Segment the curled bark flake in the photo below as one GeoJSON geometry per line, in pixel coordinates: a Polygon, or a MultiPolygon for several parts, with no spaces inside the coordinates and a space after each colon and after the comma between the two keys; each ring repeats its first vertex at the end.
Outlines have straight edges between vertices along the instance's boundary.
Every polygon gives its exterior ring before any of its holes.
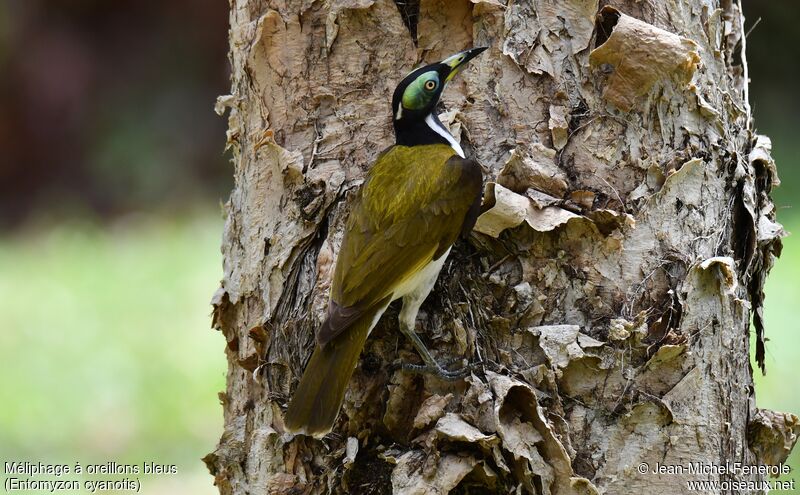
{"type": "Polygon", "coordinates": [[[516,193],[496,183],[488,183],[485,190],[484,203],[490,207],[478,219],[474,230],[497,238],[503,230],[519,226],[524,222],[536,231],[543,232],[551,231],[573,218],[580,218],[580,216],[558,207],[547,207],[540,209],[535,207],[529,198],[516,193]]]}
{"type": "Polygon", "coordinates": [[[534,327],[527,330],[539,337],[539,345],[547,356],[552,367],[557,368],[563,368],[567,366],[570,360],[583,357],[584,353],[577,341],[579,333],[580,327],[576,325],[551,325],[534,327]]]}
{"type": "Polygon", "coordinates": [[[635,218],[629,214],[608,209],[600,209],[586,213],[586,217],[590,219],[595,225],[602,235],[609,235],[618,230],[630,228],[634,228],[636,224],[635,218]]]}
{"type": "Polygon", "coordinates": [[[215,113],[219,116],[223,116],[226,109],[231,108],[235,108],[237,101],[236,96],[232,95],[222,95],[217,98],[215,103],[214,108],[215,113]]]}
{"type": "Polygon", "coordinates": [[[533,143],[528,151],[522,147],[518,147],[511,151],[509,158],[497,177],[497,183],[517,193],[525,193],[530,187],[559,198],[565,194],[568,187],[566,174],[555,165],[556,151],[538,143],[533,143]]]}
{"type": "MultiPolygon", "coordinates": [[[[489,182],[485,186],[483,212],[477,220],[474,230],[496,238],[505,230],[520,226],[524,223],[536,232],[549,232],[574,220],[584,221],[588,228],[607,236],[619,229],[635,227],[635,220],[631,215],[605,209],[590,211],[583,216],[555,205],[559,200],[533,189],[528,189],[525,195],[514,192],[499,183],[489,182]]],[[[514,167],[505,168],[498,180],[517,187],[526,184],[525,168],[514,167]]]]}
{"type": "Polygon", "coordinates": [[[793,414],[760,409],[748,424],[747,431],[748,445],[766,465],[784,464],[800,436],[800,418],[793,414]]]}
{"type": "Polygon", "coordinates": [[[454,488],[471,472],[475,469],[479,462],[475,457],[468,455],[445,454],[439,458],[431,457],[434,464],[430,467],[431,476],[426,476],[425,464],[428,459],[423,451],[414,450],[404,454],[397,460],[397,464],[391,475],[392,487],[392,494],[397,495],[446,495],[454,488]]]}
{"type": "Polygon", "coordinates": [[[478,444],[490,450],[492,445],[498,441],[496,435],[486,435],[472,425],[467,423],[459,414],[449,413],[438,420],[434,430],[438,436],[452,442],[464,442],[478,444]]]}
{"type": "Polygon", "coordinates": [[[746,282],[752,308],[753,320],[756,336],[756,362],[765,374],[765,324],[763,312],[764,296],[763,288],[766,281],[766,277],[782,249],[781,238],[787,234],[777,221],[774,206],[768,195],[772,188],[780,184],[774,162],[771,156],[771,141],[765,136],[756,136],[746,164],[738,163],[734,176],[739,180],[736,201],[736,213],[733,223],[735,239],[734,246],[740,262],[740,269],[746,282]]]}
{"type": "Polygon", "coordinates": [[[650,395],[660,397],[672,390],[686,375],[691,367],[691,357],[687,352],[688,346],[685,342],[680,344],[668,344],[662,345],[656,349],[652,356],[637,373],[635,381],[637,390],[647,390],[650,395]]]}
{"type": "Polygon", "coordinates": [[[688,346],[685,344],[673,345],[662,345],[645,364],[645,368],[653,369],[663,365],[665,363],[671,362],[684,353],[688,346]]]}
{"type": "MultiPolygon", "coordinates": [[[[389,431],[396,439],[406,440],[413,428],[414,417],[413,412],[418,404],[422,401],[422,395],[421,385],[416,376],[408,373],[396,372],[393,376],[393,382],[388,386],[389,396],[387,401],[383,418],[383,423],[389,431]]],[[[353,413],[358,414],[358,409],[353,413]]]]}
{"type": "Polygon", "coordinates": [[[502,447],[510,452],[519,460],[524,460],[524,465],[517,467],[517,476],[524,475],[520,480],[533,493],[540,493],[533,485],[533,479],[530,475],[535,474],[541,482],[541,493],[558,495],[567,494],[597,494],[597,489],[588,480],[575,476],[569,455],[545,416],[544,411],[538,403],[535,391],[528,384],[503,375],[488,372],[487,376],[495,396],[494,412],[502,447]]]}
{"type": "Polygon", "coordinates": [[[354,437],[348,437],[346,444],[345,451],[345,456],[343,460],[343,464],[345,468],[350,468],[355,461],[359,448],[359,444],[358,440],[354,437]]]}
{"type": "Polygon", "coordinates": [[[679,169],[666,177],[664,184],[662,188],[657,195],[659,200],[666,205],[667,198],[673,197],[677,200],[680,200],[683,206],[689,205],[697,207],[701,206],[703,197],[702,193],[705,176],[704,172],[705,164],[702,159],[694,158],[682,164],[679,169]]]}
{"type": "Polygon", "coordinates": [[[610,68],[611,72],[603,91],[603,96],[617,107],[628,112],[635,106],[637,98],[648,94],[657,82],[672,80],[682,88],[691,81],[700,59],[695,42],[664,30],[624,14],[612,7],[606,5],[598,15],[598,22],[606,32],[610,29],[611,33],[605,41],[591,52],[589,60],[593,68],[610,68]]]}
{"type": "Polygon", "coordinates": [[[699,264],[699,268],[704,271],[708,270],[712,267],[716,267],[719,269],[715,273],[718,279],[721,292],[733,296],[735,296],[738,285],[735,263],[733,259],[729,257],[714,257],[703,261],[699,264]]]}
{"type": "Polygon", "coordinates": [[[710,400],[708,388],[703,384],[703,375],[700,368],[694,367],[668,392],[662,396],[662,401],[670,411],[673,422],[683,425],[698,426],[706,426],[706,421],[701,412],[708,406],[710,400]]]}
{"type": "Polygon", "coordinates": [[[551,132],[551,136],[554,148],[557,150],[561,150],[568,142],[569,124],[568,118],[570,115],[570,109],[564,105],[550,105],[548,126],[551,132]]]}
{"type": "Polygon", "coordinates": [[[434,394],[423,401],[414,419],[413,426],[417,429],[421,429],[442,417],[445,412],[445,408],[453,397],[453,394],[448,394],[445,396],[434,394]]]}
{"type": "Polygon", "coordinates": [[[756,169],[761,168],[765,170],[767,179],[765,186],[767,191],[780,185],[780,180],[777,173],[777,168],[774,160],[771,155],[772,145],[770,138],[763,135],[758,135],[754,145],[748,157],[750,164],[756,169]]]}

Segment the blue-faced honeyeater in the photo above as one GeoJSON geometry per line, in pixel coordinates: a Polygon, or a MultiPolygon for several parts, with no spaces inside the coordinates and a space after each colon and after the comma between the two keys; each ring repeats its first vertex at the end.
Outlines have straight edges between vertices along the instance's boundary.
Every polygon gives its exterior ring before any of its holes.
{"type": "Polygon", "coordinates": [[[486,48],[476,48],[453,55],[442,61],[413,70],[398,85],[391,100],[396,143],[381,153],[369,171],[354,200],[337,257],[326,318],[316,334],[316,346],[285,414],[284,423],[288,431],[320,437],[332,430],[348,384],[368,335],[392,300],[403,298],[403,306],[399,316],[399,328],[412,342],[424,361],[423,365],[403,364],[408,371],[433,373],[444,379],[457,379],[465,376],[467,368],[450,372],[436,362],[415,331],[415,321],[419,308],[431,290],[454,242],[471,231],[481,206],[482,170],[476,162],[466,159],[460,145],[441,123],[435,109],[446,84],[472,59],[486,48]]]}

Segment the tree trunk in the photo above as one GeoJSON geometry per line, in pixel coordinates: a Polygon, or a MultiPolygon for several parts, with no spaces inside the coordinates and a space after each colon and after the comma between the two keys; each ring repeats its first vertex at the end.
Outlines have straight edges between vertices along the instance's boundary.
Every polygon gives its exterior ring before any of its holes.
{"type": "Polygon", "coordinates": [[[753,313],[758,361],[763,361],[762,288],[783,236],[768,193],[778,182],[767,139],[754,135],[748,99],[741,6],[731,0],[408,0],[231,0],[232,94],[219,99],[217,112],[230,108],[228,142],[233,151],[235,186],[228,204],[223,247],[224,279],[214,298],[214,325],[227,337],[228,377],[223,403],[226,429],[216,450],[205,459],[222,494],[357,493],[439,494],[452,493],[687,493],[689,480],[727,482],[703,493],[746,493],[731,481],[763,482],[765,475],[748,473],[652,473],[658,465],[777,464],[786,458],[800,429],[796,416],[756,409],[750,361],[749,326],[753,313]],[[284,433],[281,416],[307,361],[326,306],[333,265],[352,193],[379,152],[393,142],[389,103],[395,84],[420,61],[432,62],[470,46],[491,47],[445,90],[443,119],[488,177],[483,213],[469,241],[457,243],[417,321],[420,334],[441,361],[457,358],[483,362],[469,379],[454,383],[394,370],[393,363],[419,361],[410,343],[397,330],[397,307],[391,306],[367,341],[333,433],[321,440],[284,433]]]}

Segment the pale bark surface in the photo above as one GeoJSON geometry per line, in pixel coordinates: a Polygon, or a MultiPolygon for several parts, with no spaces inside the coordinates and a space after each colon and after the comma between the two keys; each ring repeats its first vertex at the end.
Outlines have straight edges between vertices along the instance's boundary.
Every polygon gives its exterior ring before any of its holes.
{"type": "Polygon", "coordinates": [[[490,493],[687,493],[683,481],[699,476],[638,474],[639,463],[777,463],[787,456],[800,428],[794,415],[756,411],[750,363],[749,324],[752,313],[760,333],[763,280],[780,249],[781,226],[776,223],[769,190],[779,183],[766,139],[752,133],[740,5],[731,1],[464,0],[400,2],[389,0],[231,0],[232,94],[219,99],[218,111],[230,110],[228,140],[234,155],[235,188],[228,203],[223,249],[225,278],[214,299],[214,323],[227,337],[228,381],[224,395],[225,431],[217,449],[205,459],[222,494],[303,493],[445,494],[483,487],[490,493]],[[490,46],[445,92],[443,118],[469,154],[480,160],[488,180],[484,213],[469,241],[457,244],[418,319],[418,331],[441,359],[456,357],[485,362],[468,380],[454,384],[391,370],[392,363],[419,359],[397,328],[397,308],[390,308],[368,340],[333,434],[320,441],[283,433],[281,416],[313,347],[314,329],[320,324],[350,195],[378,153],[392,142],[389,102],[394,85],[421,60],[431,62],[470,46],[490,46]]]}

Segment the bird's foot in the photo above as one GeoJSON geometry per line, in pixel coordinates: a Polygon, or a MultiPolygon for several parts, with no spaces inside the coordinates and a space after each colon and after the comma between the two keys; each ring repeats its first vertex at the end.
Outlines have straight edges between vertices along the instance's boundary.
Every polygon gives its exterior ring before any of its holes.
{"type": "MultiPolygon", "coordinates": [[[[447,381],[456,381],[466,377],[477,367],[482,363],[476,362],[467,365],[457,370],[449,370],[445,368],[437,363],[426,365],[403,363],[396,366],[397,369],[401,369],[407,372],[417,374],[430,374],[447,381]]],[[[459,361],[459,358],[451,361],[448,364],[459,361]]]]}
{"type": "MultiPolygon", "coordinates": [[[[403,363],[397,367],[411,373],[422,374],[432,374],[444,380],[455,381],[464,378],[470,374],[473,369],[481,364],[480,362],[469,364],[458,370],[449,370],[440,365],[432,355],[413,328],[407,321],[404,325],[401,317],[401,330],[411,341],[425,364],[420,365],[403,363]]],[[[454,359],[447,363],[447,365],[460,361],[460,359],[454,359]]]]}

